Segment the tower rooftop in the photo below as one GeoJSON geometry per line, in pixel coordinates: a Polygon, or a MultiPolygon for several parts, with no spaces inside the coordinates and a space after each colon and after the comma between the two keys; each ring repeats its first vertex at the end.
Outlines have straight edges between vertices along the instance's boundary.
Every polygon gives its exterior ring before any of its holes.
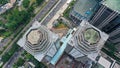
{"type": "Polygon", "coordinates": [[[109,36],[105,33],[101,31],[97,28],[93,26],[90,24],[88,23],[90,22],[88,22],[84,20],[83,20],[80,25],[77,29],[77,30],[74,35],[73,38],[74,39],[70,41],[71,43],[71,41],[77,44],[74,44],[70,43],[70,45],[75,46],[75,48],[82,52],[83,53],[87,55],[94,53],[98,53],[103,46],[106,41],[107,40],[109,36]]]}
{"type": "Polygon", "coordinates": [[[40,37],[41,38],[40,34],[41,36],[41,32],[40,31],[36,29],[37,30],[34,30],[30,31],[30,32],[27,37],[28,39],[27,40],[32,44],[38,44],[39,42],[40,37]]]}
{"type": "MultiPolygon", "coordinates": [[[[55,45],[58,38],[58,35],[54,33],[49,30],[48,29],[48,28],[43,25],[42,25],[37,21],[35,21],[32,25],[25,33],[22,37],[17,43],[17,44],[28,52],[35,57],[38,61],[42,61],[46,56],[46,55],[50,57],[53,57],[57,50],[56,47],[56,45],[55,45]]],[[[47,61],[49,61],[48,59],[47,61]]]]}

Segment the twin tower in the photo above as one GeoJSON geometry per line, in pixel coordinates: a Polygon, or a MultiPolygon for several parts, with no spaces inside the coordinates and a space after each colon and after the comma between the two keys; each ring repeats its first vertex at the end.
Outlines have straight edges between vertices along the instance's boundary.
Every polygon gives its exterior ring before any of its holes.
{"type": "Polygon", "coordinates": [[[39,24],[40,23],[36,21],[28,30],[18,42],[18,45],[24,49],[32,55],[39,61],[41,62],[42,61],[45,59],[48,62],[46,63],[50,63],[54,65],[56,64],[64,52],[65,52],[70,55],[75,59],[78,61],[82,61],[81,58],[83,58],[83,57],[93,61],[95,61],[95,60],[104,44],[108,38],[109,36],[105,33],[101,31],[87,22],[88,21],[83,20],[80,25],[80,26],[76,27],[78,28],[70,29],[68,32],[61,40],[58,35],[52,32],[44,26],[39,24]]]}

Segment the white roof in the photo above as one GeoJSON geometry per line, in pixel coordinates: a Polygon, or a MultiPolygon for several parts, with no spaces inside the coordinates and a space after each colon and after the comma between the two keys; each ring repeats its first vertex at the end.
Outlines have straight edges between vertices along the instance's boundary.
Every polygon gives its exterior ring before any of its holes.
{"type": "Polygon", "coordinates": [[[106,68],[110,68],[111,62],[110,62],[104,58],[102,57],[101,56],[98,62],[100,64],[106,68]]]}

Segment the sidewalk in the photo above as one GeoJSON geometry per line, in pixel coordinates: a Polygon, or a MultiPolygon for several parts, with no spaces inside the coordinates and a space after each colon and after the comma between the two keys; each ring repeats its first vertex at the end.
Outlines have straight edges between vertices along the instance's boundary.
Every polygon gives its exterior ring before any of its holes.
{"type": "Polygon", "coordinates": [[[65,10],[66,10],[69,5],[69,3],[73,0],[67,0],[65,4],[58,10],[60,11],[57,11],[56,15],[53,17],[47,25],[47,26],[50,30],[52,27],[52,23],[57,19],[61,16],[59,15],[62,15],[65,10]]]}

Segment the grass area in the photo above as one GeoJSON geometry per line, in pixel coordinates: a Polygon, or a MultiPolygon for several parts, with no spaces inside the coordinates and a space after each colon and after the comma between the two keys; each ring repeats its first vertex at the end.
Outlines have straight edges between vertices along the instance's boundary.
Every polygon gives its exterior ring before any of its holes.
{"type": "Polygon", "coordinates": [[[63,19],[60,19],[56,20],[57,21],[53,24],[53,28],[57,29],[68,28],[68,27],[64,21],[61,20],[63,19]]]}
{"type": "Polygon", "coordinates": [[[59,23],[55,25],[54,28],[59,29],[63,28],[67,28],[65,24],[63,23],[59,23]]]}

